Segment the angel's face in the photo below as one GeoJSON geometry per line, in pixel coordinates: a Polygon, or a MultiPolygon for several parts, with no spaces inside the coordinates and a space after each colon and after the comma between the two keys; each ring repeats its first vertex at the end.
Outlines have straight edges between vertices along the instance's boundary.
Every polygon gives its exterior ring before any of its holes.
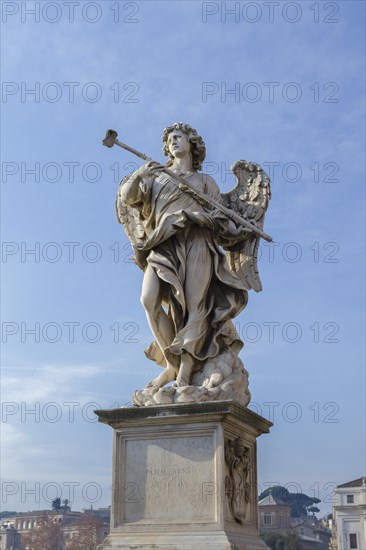
{"type": "Polygon", "coordinates": [[[190,153],[190,142],[188,138],[187,134],[186,134],[179,130],[174,130],[169,134],[167,142],[170,154],[174,157],[183,157],[190,153]]]}

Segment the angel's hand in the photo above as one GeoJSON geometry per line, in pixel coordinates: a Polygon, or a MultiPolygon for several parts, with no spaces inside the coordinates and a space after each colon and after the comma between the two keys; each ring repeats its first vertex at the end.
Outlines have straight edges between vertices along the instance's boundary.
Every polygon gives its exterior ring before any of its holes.
{"type": "Polygon", "coordinates": [[[234,223],[233,221],[229,221],[228,226],[228,231],[230,235],[230,236],[237,237],[244,237],[251,233],[252,233],[252,229],[242,226],[237,227],[234,223]]]}
{"type": "Polygon", "coordinates": [[[245,237],[253,233],[253,230],[249,228],[241,226],[237,231],[237,236],[241,237],[245,237]]]}
{"type": "Polygon", "coordinates": [[[150,161],[150,162],[140,167],[135,173],[135,178],[137,178],[141,180],[155,175],[162,171],[165,167],[157,162],[155,161],[150,161]]]}

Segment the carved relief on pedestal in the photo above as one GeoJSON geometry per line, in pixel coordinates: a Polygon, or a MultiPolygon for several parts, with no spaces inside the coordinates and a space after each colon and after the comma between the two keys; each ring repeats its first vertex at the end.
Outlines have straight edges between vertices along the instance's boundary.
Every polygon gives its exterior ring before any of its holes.
{"type": "Polygon", "coordinates": [[[250,448],[246,446],[242,438],[238,437],[232,440],[227,439],[225,442],[225,461],[228,468],[228,473],[225,478],[225,493],[228,498],[228,503],[231,514],[235,521],[242,524],[246,517],[249,503],[251,499],[251,487],[249,479],[249,475],[251,467],[250,454],[250,448]]]}

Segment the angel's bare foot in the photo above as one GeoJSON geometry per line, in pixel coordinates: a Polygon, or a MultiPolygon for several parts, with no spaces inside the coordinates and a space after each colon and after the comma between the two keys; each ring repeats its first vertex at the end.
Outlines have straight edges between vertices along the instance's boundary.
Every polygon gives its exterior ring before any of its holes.
{"type": "Polygon", "coordinates": [[[170,382],[174,380],[176,376],[176,372],[173,366],[168,366],[162,373],[147,384],[146,388],[150,389],[154,392],[158,391],[159,389],[170,382]]]}
{"type": "Polygon", "coordinates": [[[193,369],[194,360],[192,356],[185,352],[182,356],[179,370],[177,378],[175,385],[177,387],[187,386],[190,382],[193,369]]]}

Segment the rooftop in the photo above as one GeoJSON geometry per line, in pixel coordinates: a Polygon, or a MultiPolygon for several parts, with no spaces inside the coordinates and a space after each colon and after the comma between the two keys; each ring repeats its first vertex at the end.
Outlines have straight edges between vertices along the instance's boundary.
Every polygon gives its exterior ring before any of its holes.
{"type": "Polygon", "coordinates": [[[287,504],[278,498],[276,497],[270,492],[267,496],[258,502],[259,507],[260,506],[268,506],[272,505],[285,506],[289,507],[288,504],[287,504]]]}
{"type": "Polygon", "coordinates": [[[360,487],[364,485],[366,485],[366,477],[364,476],[357,479],[338,486],[338,488],[345,488],[360,487]]]}

